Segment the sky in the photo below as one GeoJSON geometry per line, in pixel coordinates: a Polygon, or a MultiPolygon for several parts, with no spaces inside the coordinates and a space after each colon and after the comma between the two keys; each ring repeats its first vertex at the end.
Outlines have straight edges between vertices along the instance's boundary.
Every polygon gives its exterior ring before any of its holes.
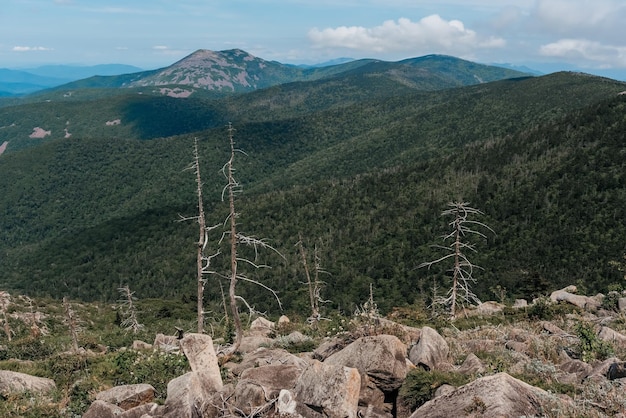
{"type": "Polygon", "coordinates": [[[577,70],[626,80],[626,36],[623,28],[626,21],[626,1],[621,0],[243,0],[2,0],[0,7],[0,68],[29,68],[50,64],[90,65],[115,63],[133,65],[146,70],[168,66],[199,49],[220,50],[238,48],[260,58],[293,64],[316,64],[342,57],[371,58],[394,61],[431,54],[444,54],[488,64],[496,63],[530,67],[540,71],[577,70]]]}

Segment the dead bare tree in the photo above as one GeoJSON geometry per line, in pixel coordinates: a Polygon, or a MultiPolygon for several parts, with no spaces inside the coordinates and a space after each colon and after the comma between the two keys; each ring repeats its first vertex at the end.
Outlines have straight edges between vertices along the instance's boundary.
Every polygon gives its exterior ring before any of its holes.
{"type": "Polygon", "coordinates": [[[235,148],[234,129],[229,122],[228,133],[230,148],[230,158],[223,167],[222,171],[227,183],[222,192],[222,200],[228,199],[229,213],[227,220],[228,230],[223,234],[223,239],[227,237],[230,249],[229,302],[236,334],[234,344],[226,355],[228,357],[237,352],[241,344],[243,336],[243,329],[237,303],[242,302],[252,311],[251,306],[241,297],[236,294],[236,286],[239,280],[255,283],[271,292],[282,310],[282,304],[276,292],[272,289],[258,281],[249,278],[238,271],[238,262],[242,261],[256,269],[269,266],[257,264],[256,257],[260,248],[264,248],[272,250],[280,255],[278,251],[268,244],[266,240],[260,239],[242,234],[237,229],[237,219],[239,215],[235,208],[235,196],[241,192],[241,186],[234,176],[234,162],[236,153],[242,151],[235,148]],[[255,260],[239,257],[238,248],[240,244],[254,248],[255,260]]]}
{"type": "Polygon", "coordinates": [[[311,314],[307,321],[310,325],[315,326],[322,319],[320,309],[320,303],[325,303],[329,301],[321,299],[321,292],[323,283],[319,278],[320,273],[326,273],[321,267],[321,262],[316,245],[314,249],[314,265],[313,270],[314,274],[312,280],[308,262],[308,255],[304,246],[301,232],[299,235],[299,240],[296,245],[298,248],[305,273],[306,283],[308,287],[309,299],[311,310],[311,314]]]}
{"type": "Polygon", "coordinates": [[[197,221],[199,226],[199,236],[197,244],[196,264],[197,284],[197,333],[204,333],[204,291],[206,283],[206,276],[216,272],[210,271],[211,260],[219,254],[219,250],[210,255],[206,255],[206,248],[208,241],[208,232],[220,226],[218,225],[207,227],[204,210],[202,188],[203,185],[201,177],[198,147],[198,141],[196,137],[194,140],[194,155],[193,161],[187,169],[194,171],[196,175],[198,206],[198,215],[190,218],[181,216],[181,220],[187,220],[192,219],[197,221]]]}
{"type": "Polygon", "coordinates": [[[121,325],[127,331],[131,331],[135,334],[145,327],[138,322],[136,308],[134,303],[136,299],[133,292],[130,289],[128,285],[118,288],[118,290],[122,298],[120,302],[121,304],[121,314],[124,319],[122,320],[121,325]]]}
{"type": "Polygon", "coordinates": [[[12,340],[12,336],[13,332],[8,321],[7,311],[12,302],[11,301],[11,296],[8,292],[0,291],[0,311],[3,316],[3,325],[4,331],[7,337],[9,342],[12,340]]]}
{"type": "Polygon", "coordinates": [[[78,334],[80,329],[79,325],[79,321],[71,307],[71,306],[67,297],[63,297],[63,303],[65,314],[65,322],[68,327],[70,334],[72,342],[72,352],[76,354],[79,352],[78,338],[78,334]]]}
{"type": "Polygon", "coordinates": [[[449,308],[451,317],[455,317],[458,303],[462,305],[481,302],[471,289],[471,285],[476,281],[473,275],[474,269],[480,268],[469,260],[466,254],[467,250],[476,252],[475,246],[468,241],[468,236],[475,235],[486,239],[486,235],[475,228],[480,227],[492,232],[491,228],[483,223],[470,219],[474,216],[484,214],[479,210],[469,206],[469,202],[452,202],[447,205],[451,208],[442,212],[442,216],[453,218],[448,224],[452,228],[450,232],[442,237],[444,242],[451,242],[445,246],[439,245],[433,246],[447,252],[447,254],[435,260],[420,264],[419,267],[429,267],[452,259],[452,284],[446,296],[432,302],[440,303],[449,308]]]}

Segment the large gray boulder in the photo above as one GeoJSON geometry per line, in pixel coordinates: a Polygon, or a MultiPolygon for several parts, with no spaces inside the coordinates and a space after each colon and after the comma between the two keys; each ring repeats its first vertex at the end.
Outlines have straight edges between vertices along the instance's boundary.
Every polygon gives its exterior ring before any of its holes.
{"type": "Polygon", "coordinates": [[[358,369],[361,374],[365,374],[370,377],[378,388],[385,392],[390,392],[399,389],[406,377],[408,369],[406,360],[407,348],[397,337],[390,335],[379,335],[377,336],[369,336],[360,338],[343,349],[327,358],[324,363],[344,366],[358,369]]]}
{"type": "Polygon", "coordinates": [[[422,367],[427,370],[437,370],[441,364],[447,364],[447,362],[449,351],[449,346],[443,337],[435,330],[426,326],[422,328],[422,329],[419,341],[409,352],[409,359],[415,366],[422,367]]]}
{"type": "Polygon", "coordinates": [[[429,401],[412,413],[411,418],[455,417],[464,414],[468,416],[501,417],[543,416],[542,404],[549,399],[555,399],[549,393],[512,377],[504,372],[481,378],[458,388],[450,393],[444,394],[429,401]]]}
{"type": "Polygon", "coordinates": [[[140,405],[153,402],[154,400],[155,389],[150,384],[136,384],[132,385],[127,385],[117,386],[107,390],[100,392],[96,394],[96,400],[104,401],[117,406],[124,410],[128,410],[140,405]]]}
{"type": "Polygon", "coordinates": [[[209,385],[212,390],[218,390],[222,388],[223,384],[217,357],[213,344],[212,339],[209,335],[203,334],[192,333],[186,335],[180,342],[180,346],[188,360],[192,371],[201,374],[203,379],[204,383],[209,385]]]}
{"type": "Polygon", "coordinates": [[[303,369],[308,365],[307,361],[283,349],[273,349],[262,347],[252,352],[245,354],[241,362],[237,364],[228,364],[227,367],[229,367],[233,374],[240,375],[247,369],[271,365],[294,365],[303,369]]]}
{"type": "Polygon", "coordinates": [[[235,404],[244,414],[249,415],[254,411],[261,408],[277,398],[283,389],[293,390],[299,377],[302,373],[303,369],[295,365],[284,364],[278,364],[246,369],[242,374],[235,388],[235,404]]]}
{"type": "Polygon", "coordinates": [[[0,370],[0,395],[5,395],[5,396],[16,393],[29,392],[36,394],[44,394],[48,393],[56,388],[55,382],[51,379],[33,376],[19,372],[0,370]]]}
{"type": "Polygon", "coordinates": [[[576,286],[568,286],[566,288],[552,292],[550,298],[552,302],[558,302],[563,301],[574,305],[582,309],[592,310],[596,310],[600,307],[601,303],[597,299],[587,296],[574,294],[573,292],[576,292],[576,286]]]}
{"type": "Polygon", "coordinates": [[[289,413],[293,410],[303,417],[356,418],[358,411],[358,405],[361,383],[360,375],[357,369],[342,366],[322,363],[314,359],[299,377],[293,392],[287,391],[282,391],[280,397],[284,399],[289,398],[291,402],[283,402],[287,409],[282,412],[279,408],[279,413],[289,413]]]}
{"type": "Polygon", "coordinates": [[[211,383],[216,383],[204,379],[205,375],[201,373],[192,371],[176,378],[170,381],[167,386],[167,396],[164,408],[163,416],[169,418],[196,418],[200,416],[205,417],[217,416],[215,412],[210,412],[212,405],[216,405],[215,398],[218,394],[219,387],[211,387],[211,383]]]}
{"type": "Polygon", "coordinates": [[[113,404],[100,400],[95,400],[85,412],[82,416],[82,418],[117,418],[125,411],[121,408],[113,404]]]}

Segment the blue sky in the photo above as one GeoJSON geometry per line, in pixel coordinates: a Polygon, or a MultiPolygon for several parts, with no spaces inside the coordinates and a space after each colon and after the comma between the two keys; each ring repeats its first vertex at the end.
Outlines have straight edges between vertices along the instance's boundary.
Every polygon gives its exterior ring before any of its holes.
{"type": "Polygon", "coordinates": [[[484,63],[509,63],[528,66],[546,72],[561,69],[575,69],[595,73],[604,73],[626,80],[626,38],[623,27],[626,17],[626,1],[619,0],[360,0],[3,0],[0,9],[0,68],[26,68],[46,64],[92,64],[122,63],[149,69],[167,66],[198,49],[221,50],[239,48],[263,59],[298,64],[313,64],[340,57],[375,58],[392,61],[429,54],[446,54],[484,63]]]}

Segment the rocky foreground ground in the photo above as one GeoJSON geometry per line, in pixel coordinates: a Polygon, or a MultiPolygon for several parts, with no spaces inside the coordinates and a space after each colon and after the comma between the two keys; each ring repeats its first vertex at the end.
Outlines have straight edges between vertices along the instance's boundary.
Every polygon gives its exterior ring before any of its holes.
{"type": "MultiPolygon", "coordinates": [[[[83,418],[132,417],[282,417],[286,418],[357,417],[383,418],[402,417],[563,417],[626,416],[626,364],[620,359],[626,352],[625,320],[620,310],[603,310],[603,296],[589,297],[576,294],[572,287],[555,292],[540,306],[518,301],[514,309],[491,301],[462,313],[466,324],[476,321],[477,326],[459,329],[457,320],[441,322],[434,326],[411,327],[381,317],[361,317],[351,331],[326,338],[311,351],[292,353],[283,348],[310,342],[310,338],[297,331],[279,332],[294,328],[285,316],[275,323],[258,317],[246,332],[239,355],[225,363],[221,354],[224,347],[205,334],[187,334],[180,338],[158,334],[151,345],[137,340],[129,350],[181,351],[187,357],[191,371],[168,382],[166,400],[161,404],[155,402],[155,389],[149,384],[123,385],[100,391],[84,414],[83,418]],[[531,319],[507,324],[486,323],[478,318],[504,316],[506,309],[537,312],[531,319]],[[548,320],[541,319],[541,312],[564,304],[576,308],[548,320]]],[[[54,388],[54,381],[9,371],[0,371],[0,390],[3,394],[26,391],[43,396],[54,388]]],[[[626,299],[619,298],[618,307],[626,307],[626,299]]]]}

